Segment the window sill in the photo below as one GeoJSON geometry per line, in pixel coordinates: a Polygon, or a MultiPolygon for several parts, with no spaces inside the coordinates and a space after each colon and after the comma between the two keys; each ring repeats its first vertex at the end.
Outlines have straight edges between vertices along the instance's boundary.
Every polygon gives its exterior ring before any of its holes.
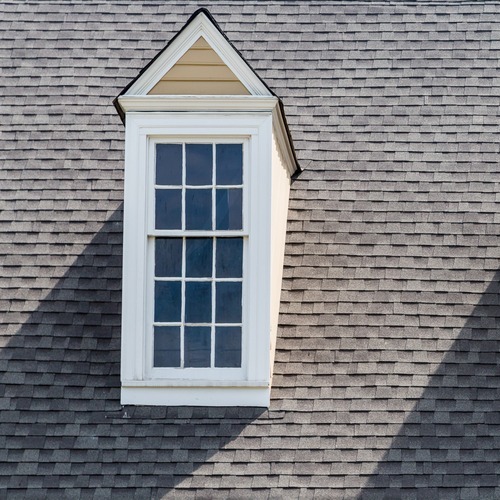
{"type": "MultiPolygon", "coordinates": [[[[170,406],[237,406],[268,407],[270,399],[270,386],[249,386],[237,385],[233,381],[231,386],[225,385],[212,386],[208,387],[205,381],[205,387],[193,386],[180,386],[164,387],[165,381],[155,381],[141,382],[140,387],[137,382],[123,382],[121,393],[121,405],[170,406]],[[150,385],[156,382],[163,385],[150,385]]],[[[174,381],[181,384],[186,381],[174,381]]],[[[187,381],[191,383],[197,381],[187,381]]]]}
{"type": "Polygon", "coordinates": [[[227,380],[187,379],[152,379],[143,381],[133,380],[122,380],[122,387],[174,387],[178,388],[191,387],[203,388],[208,387],[269,387],[269,382],[262,380],[227,380]]]}

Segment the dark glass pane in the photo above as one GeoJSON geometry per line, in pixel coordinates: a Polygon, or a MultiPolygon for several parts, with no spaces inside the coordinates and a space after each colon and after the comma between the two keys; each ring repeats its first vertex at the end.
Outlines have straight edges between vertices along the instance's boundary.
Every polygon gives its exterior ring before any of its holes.
{"type": "Polygon", "coordinates": [[[212,256],[213,238],[186,238],[186,277],[212,277],[212,256]]]}
{"type": "Polygon", "coordinates": [[[178,144],[157,144],[156,149],[156,184],[161,185],[182,185],[182,145],[178,144]]]}
{"type": "Polygon", "coordinates": [[[242,286],[241,282],[218,282],[216,285],[216,323],[241,323],[242,313],[242,286]]]}
{"type": "Polygon", "coordinates": [[[156,189],[155,218],[155,225],[156,229],[181,229],[182,193],[181,189],[156,189]]]}
{"type": "Polygon", "coordinates": [[[213,160],[212,145],[208,144],[186,144],[186,185],[212,185],[212,168],[213,160]]]}
{"type": "Polygon", "coordinates": [[[210,327],[185,327],[184,338],[184,367],[210,367],[211,332],[210,327]]]}
{"type": "Polygon", "coordinates": [[[215,367],[241,367],[242,336],[241,335],[241,327],[216,327],[215,342],[215,367]]]}
{"type": "Polygon", "coordinates": [[[154,321],[159,322],[181,322],[181,282],[175,281],[155,281],[155,302],[154,321]]]}
{"type": "Polygon", "coordinates": [[[186,189],[186,229],[191,230],[212,230],[212,193],[211,189],[186,189]]]}
{"type": "Polygon", "coordinates": [[[185,289],[185,321],[188,323],[211,323],[211,311],[212,307],[211,298],[211,282],[186,282],[185,289]]]}
{"type": "Polygon", "coordinates": [[[240,185],[243,183],[242,176],[242,144],[218,144],[216,147],[216,184],[221,185],[240,185]]]}
{"type": "Polygon", "coordinates": [[[160,277],[180,277],[182,273],[182,238],[155,238],[155,276],[160,277]]]}
{"type": "Polygon", "coordinates": [[[180,327],[174,326],[154,326],[154,367],[180,367],[180,327]]]}
{"type": "Polygon", "coordinates": [[[221,278],[242,278],[243,243],[243,238],[216,238],[216,277],[221,278]]]}
{"type": "Polygon", "coordinates": [[[221,230],[233,230],[242,229],[242,189],[216,189],[216,229],[221,230]]]}

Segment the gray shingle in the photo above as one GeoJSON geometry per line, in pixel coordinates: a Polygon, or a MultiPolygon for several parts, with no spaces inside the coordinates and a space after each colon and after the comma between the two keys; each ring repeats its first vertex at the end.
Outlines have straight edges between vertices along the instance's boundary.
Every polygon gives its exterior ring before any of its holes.
{"type": "Polygon", "coordinates": [[[184,24],[197,7],[196,2],[132,2],[127,0],[60,3],[9,1],[0,5],[2,96],[0,111],[0,314],[2,318],[0,361],[0,485],[11,498],[139,498],[182,497],[301,498],[500,498],[499,366],[499,208],[498,53],[498,2],[412,1],[259,2],[221,1],[208,5],[221,27],[258,73],[283,100],[299,160],[305,169],[292,185],[278,344],[270,409],[119,407],[119,370],[124,130],[110,102],[184,24]]]}

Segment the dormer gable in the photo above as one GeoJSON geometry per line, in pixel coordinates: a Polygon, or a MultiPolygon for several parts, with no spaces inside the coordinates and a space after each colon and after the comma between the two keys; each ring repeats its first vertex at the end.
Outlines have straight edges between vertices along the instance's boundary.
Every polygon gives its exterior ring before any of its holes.
{"type": "Polygon", "coordinates": [[[188,21],[186,25],[154,59],[142,70],[138,77],[129,84],[119,96],[158,95],[236,95],[273,96],[273,93],[229,41],[210,14],[206,9],[199,9],[188,21]]]}

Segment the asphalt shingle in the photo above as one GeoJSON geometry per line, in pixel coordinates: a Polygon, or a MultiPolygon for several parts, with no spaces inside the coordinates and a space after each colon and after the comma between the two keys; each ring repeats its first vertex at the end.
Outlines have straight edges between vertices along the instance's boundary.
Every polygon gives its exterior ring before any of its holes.
{"type": "Polygon", "coordinates": [[[124,130],[111,101],[179,30],[199,5],[192,1],[27,2],[14,0],[0,4],[0,95],[0,318],[0,489],[10,498],[159,498],[164,495],[180,498],[238,497],[249,498],[500,498],[499,277],[500,258],[499,131],[498,109],[500,100],[498,2],[480,1],[330,1],[215,2],[207,6],[229,38],[270,87],[282,98],[302,171],[292,185],[278,343],[270,409],[120,407],[119,386],[124,130]]]}

